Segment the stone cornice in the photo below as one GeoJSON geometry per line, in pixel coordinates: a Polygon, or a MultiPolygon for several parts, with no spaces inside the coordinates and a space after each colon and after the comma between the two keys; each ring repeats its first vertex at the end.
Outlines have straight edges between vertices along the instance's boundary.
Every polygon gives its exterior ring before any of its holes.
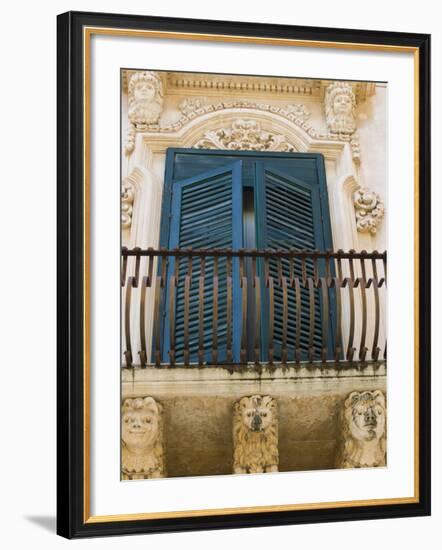
{"type": "MultiPolygon", "coordinates": [[[[178,72],[164,72],[158,71],[157,74],[161,77],[165,96],[179,94],[198,95],[202,93],[206,95],[238,95],[255,96],[270,95],[274,96],[308,98],[313,101],[323,101],[326,87],[331,83],[327,80],[258,76],[224,75],[178,72]]],[[[376,84],[369,82],[353,82],[352,87],[358,104],[374,94],[376,84]]],[[[123,91],[127,92],[128,76],[137,71],[128,70],[122,72],[122,83],[123,91]]]]}

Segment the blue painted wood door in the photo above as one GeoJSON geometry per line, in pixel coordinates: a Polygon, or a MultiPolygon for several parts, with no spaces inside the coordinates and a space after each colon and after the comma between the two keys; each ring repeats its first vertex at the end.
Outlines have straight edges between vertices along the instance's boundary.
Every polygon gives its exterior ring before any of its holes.
{"type": "MultiPolygon", "coordinates": [[[[169,149],[167,155],[161,226],[160,245],[167,248],[240,248],[244,246],[242,199],[244,186],[253,191],[255,208],[256,247],[276,250],[333,248],[323,156],[319,154],[197,150],[193,149],[169,149]]],[[[233,262],[233,362],[239,362],[239,340],[241,332],[241,291],[239,287],[238,260],[233,262]]],[[[206,264],[204,341],[205,360],[209,361],[212,341],[211,308],[213,263],[212,259],[206,264]]],[[[226,332],[225,309],[226,292],[224,263],[219,265],[220,297],[218,346],[220,363],[226,359],[226,332]]],[[[190,353],[192,362],[197,360],[198,338],[198,291],[196,286],[191,290],[190,313],[190,353]]],[[[176,312],[176,362],[183,362],[183,279],[180,277],[177,291],[176,312]]],[[[275,361],[281,358],[282,326],[282,297],[280,289],[275,288],[275,361]]],[[[302,359],[306,359],[308,338],[307,332],[309,313],[307,290],[302,290],[301,335],[302,359]]],[[[267,352],[268,308],[267,290],[262,287],[261,355],[265,361],[267,352]]],[[[168,308],[168,289],[166,289],[162,320],[163,361],[167,362],[170,342],[168,308]]],[[[321,346],[321,329],[322,301],[320,293],[315,290],[315,323],[314,346],[317,351],[321,346]]],[[[289,359],[293,360],[295,324],[294,319],[295,297],[291,289],[288,298],[290,311],[288,347],[289,359]]],[[[335,316],[334,295],[330,290],[330,340],[335,316]]],[[[199,261],[194,260],[193,269],[194,279],[199,276],[199,261]]],[[[168,277],[174,272],[175,260],[168,261],[168,277]]],[[[185,274],[187,260],[180,260],[180,273],[185,274]]],[[[274,260],[270,264],[271,274],[276,276],[277,265],[274,260]]],[[[283,275],[288,275],[288,263],[283,261],[283,275]]],[[[308,276],[313,274],[312,263],[307,263],[308,276]]],[[[263,261],[258,266],[263,284],[263,261]]],[[[318,262],[320,273],[324,270],[323,263],[318,262]]],[[[300,268],[295,267],[297,277],[300,268]]]]}

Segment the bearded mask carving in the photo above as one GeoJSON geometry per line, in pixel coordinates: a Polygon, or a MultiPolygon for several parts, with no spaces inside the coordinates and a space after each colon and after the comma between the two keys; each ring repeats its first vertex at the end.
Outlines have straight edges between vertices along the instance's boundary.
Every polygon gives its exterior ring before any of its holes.
{"type": "Polygon", "coordinates": [[[331,133],[342,134],[353,134],[356,129],[356,118],[355,113],[356,103],[355,96],[352,90],[351,85],[343,82],[335,82],[327,87],[325,99],[325,110],[327,126],[331,133]]]}
{"type": "Polygon", "coordinates": [[[152,124],[157,124],[159,120],[163,107],[163,92],[162,83],[159,77],[155,72],[148,71],[134,73],[131,77],[129,82],[128,93],[129,108],[128,115],[130,122],[138,128],[142,128],[147,125],[152,124]]]}

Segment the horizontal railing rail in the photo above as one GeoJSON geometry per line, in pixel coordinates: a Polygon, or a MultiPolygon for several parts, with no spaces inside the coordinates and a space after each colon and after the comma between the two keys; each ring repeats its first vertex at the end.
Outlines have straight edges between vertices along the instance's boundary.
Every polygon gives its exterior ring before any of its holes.
{"type": "Polygon", "coordinates": [[[311,250],[153,249],[123,248],[121,254],[121,271],[124,366],[170,365],[265,364],[279,363],[378,362],[386,359],[386,338],[383,332],[383,312],[385,301],[387,262],[386,252],[311,250]]]}
{"type": "Polygon", "coordinates": [[[243,257],[274,257],[289,258],[293,257],[318,258],[357,259],[367,259],[386,260],[387,256],[385,251],[381,253],[377,251],[370,252],[350,250],[346,252],[342,250],[335,251],[329,250],[324,251],[316,250],[299,250],[295,249],[283,250],[276,250],[240,249],[236,250],[230,249],[218,249],[214,248],[200,249],[185,248],[169,249],[164,248],[158,249],[151,248],[145,249],[137,248],[129,249],[126,247],[122,247],[122,258],[131,257],[138,257],[136,258],[155,256],[169,257],[173,256],[200,257],[204,256],[243,257]]]}

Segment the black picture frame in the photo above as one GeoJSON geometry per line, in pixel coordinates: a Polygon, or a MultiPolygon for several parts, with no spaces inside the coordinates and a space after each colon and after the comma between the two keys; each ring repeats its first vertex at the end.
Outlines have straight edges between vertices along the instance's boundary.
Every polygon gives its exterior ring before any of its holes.
{"type": "Polygon", "coordinates": [[[57,533],[68,538],[262,526],[419,516],[430,514],[430,267],[430,35],[422,34],[310,27],[97,13],[69,12],[58,16],[57,69],[58,98],[57,103],[57,177],[58,181],[57,258],[58,283],[57,288],[57,363],[57,533]],[[349,44],[381,45],[412,48],[419,62],[418,87],[418,183],[419,197],[418,210],[419,288],[418,292],[419,338],[418,403],[419,433],[418,456],[418,498],[413,503],[325,508],[312,510],[272,511],[211,515],[146,519],[94,521],[87,513],[88,492],[85,488],[85,477],[88,473],[88,466],[85,462],[85,404],[89,396],[84,372],[85,320],[84,300],[85,244],[84,238],[85,218],[83,188],[84,170],[84,32],[85,27],[98,27],[227,35],[349,44]]]}

